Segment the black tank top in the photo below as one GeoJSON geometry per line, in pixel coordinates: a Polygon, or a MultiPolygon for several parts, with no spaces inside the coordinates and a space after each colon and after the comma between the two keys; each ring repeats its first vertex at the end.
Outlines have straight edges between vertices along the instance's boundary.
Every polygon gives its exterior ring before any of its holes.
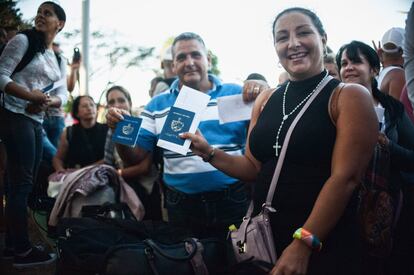
{"type": "MultiPolygon", "coordinates": [[[[312,103],[299,121],[294,130],[291,137],[272,205],[277,211],[272,220],[272,228],[278,232],[278,245],[280,249],[291,242],[291,236],[295,230],[303,225],[309,215],[321,188],[330,175],[331,160],[336,134],[336,129],[330,117],[328,109],[329,100],[333,90],[339,84],[338,80],[332,79],[323,89],[312,103]]],[[[287,83],[285,83],[272,94],[261,113],[255,126],[251,132],[249,141],[251,152],[262,164],[255,186],[254,194],[255,212],[257,213],[265,200],[275,168],[277,160],[274,147],[277,132],[283,117],[282,112],[282,99],[287,83]]],[[[325,71],[309,79],[302,81],[291,81],[286,94],[286,113],[290,113],[317,85],[327,73],[325,71]]],[[[290,125],[303,106],[301,106],[285,122],[279,137],[279,143],[283,143],[287,131],[290,125]]]]}
{"type": "MultiPolygon", "coordinates": [[[[272,204],[278,212],[270,214],[270,220],[275,239],[275,245],[278,255],[292,242],[292,235],[295,230],[303,226],[310,213],[322,187],[331,174],[331,159],[336,136],[336,129],[330,118],[328,109],[330,97],[334,89],[340,82],[334,79],[329,82],[308,108],[296,126],[292,134],[272,204]]],[[[309,264],[307,274],[360,274],[362,254],[360,245],[358,224],[355,216],[357,197],[353,195],[344,213],[335,227],[330,232],[328,238],[323,241],[323,248],[321,252],[312,254],[309,264]]],[[[261,205],[265,200],[274,171],[277,159],[274,148],[276,133],[282,120],[282,98],[286,83],[272,95],[262,111],[256,124],[250,135],[250,146],[252,154],[263,163],[254,189],[255,213],[259,210],[261,205]]],[[[307,80],[290,83],[286,96],[286,112],[288,113],[312,91],[324,76],[324,72],[307,80]]],[[[281,144],[290,125],[300,110],[300,108],[286,120],[279,139],[281,144]]]]}
{"type": "Polygon", "coordinates": [[[80,124],[76,124],[67,128],[67,137],[69,145],[67,155],[65,160],[65,164],[66,168],[79,168],[84,167],[104,158],[104,149],[106,137],[107,129],[108,129],[106,124],[97,123],[92,127],[87,129],[82,127],[80,124]]]}

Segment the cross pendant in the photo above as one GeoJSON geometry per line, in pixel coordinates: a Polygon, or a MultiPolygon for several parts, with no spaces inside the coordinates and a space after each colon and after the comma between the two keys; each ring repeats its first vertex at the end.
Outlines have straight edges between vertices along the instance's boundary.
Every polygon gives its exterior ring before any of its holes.
{"type": "Polygon", "coordinates": [[[275,145],[273,145],[274,150],[275,148],[275,152],[276,156],[278,156],[278,152],[279,148],[280,148],[282,147],[278,144],[278,140],[275,145]]]}

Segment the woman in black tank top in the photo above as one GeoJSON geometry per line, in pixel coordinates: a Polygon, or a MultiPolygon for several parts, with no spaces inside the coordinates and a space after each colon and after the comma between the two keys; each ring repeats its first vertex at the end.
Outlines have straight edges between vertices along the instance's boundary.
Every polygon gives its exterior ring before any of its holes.
{"type": "MultiPolygon", "coordinates": [[[[277,211],[270,216],[278,259],[270,274],[361,274],[361,258],[359,252],[359,243],[354,212],[354,191],[370,159],[377,137],[378,125],[369,95],[362,86],[352,85],[339,89],[337,80],[331,80],[316,97],[297,124],[291,136],[272,205],[277,211]],[[314,244],[308,242],[296,234],[292,236],[299,229],[310,232],[315,240],[314,244]],[[317,253],[318,244],[317,237],[323,244],[322,249],[317,253]]],[[[234,177],[247,181],[255,181],[255,193],[254,198],[256,206],[260,206],[265,200],[287,130],[296,116],[327,74],[323,65],[323,55],[326,50],[327,37],[319,18],[311,11],[301,8],[291,8],[279,13],[273,24],[274,45],[281,64],[289,75],[289,81],[274,91],[268,91],[261,94],[256,100],[251,119],[248,142],[244,156],[236,157],[211,148],[201,135],[184,134],[182,138],[191,138],[193,152],[208,160],[215,167],[234,177]]]]}
{"type": "Polygon", "coordinates": [[[103,163],[104,152],[104,148],[107,130],[107,125],[96,122],[96,117],[97,113],[96,106],[93,100],[90,96],[79,96],[74,100],[73,107],[72,116],[80,122],[66,128],[65,128],[62,134],[57,152],[53,160],[53,165],[56,171],[62,171],[68,168],[82,168],[88,165],[94,164],[103,163]]]}

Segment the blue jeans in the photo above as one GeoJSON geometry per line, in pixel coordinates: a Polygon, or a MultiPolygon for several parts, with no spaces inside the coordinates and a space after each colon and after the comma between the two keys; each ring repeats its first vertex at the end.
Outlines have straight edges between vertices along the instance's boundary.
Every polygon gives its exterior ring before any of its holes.
{"type": "Polygon", "coordinates": [[[33,186],[33,183],[36,176],[42,152],[42,125],[39,123],[21,114],[17,114],[0,107],[0,137],[4,143],[7,153],[6,184],[7,184],[5,192],[6,196],[6,205],[5,209],[6,217],[6,232],[5,243],[7,247],[14,247],[15,251],[19,253],[27,251],[31,246],[28,235],[28,215],[27,208],[28,198],[33,186]]]}
{"type": "Polygon", "coordinates": [[[54,147],[57,148],[58,146],[59,140],[65,126],[64,117],[58,116],[48,116],[44,118],[43,127],[46,133],[47,137],[54,147]]]}
{"type": "Polygon", "coordinates": [[[42,141],[43,149],[42,160],[48,164],[48,165],[52,165],[52,160],[55,155],[57,151],[57,149],[51,142],[47,136],[43,128],[42,133],[42,141]]]}
{"type": "Polygon", "coordinates": [[[413,186],[414,184],[414,173],[412,172],[401,172],[401,173],[403,180],[404,184],[405,184],[413,186]]]}
{"type": "Polygon", "coordinates": [[[237,226],[241,223],[242,219],[246,213],[250,200],[245,184],[240,182],[230,185],[230,187],[222,191],[210,192],[194,194],[186,194],[167,186],[165,196],[169,222],[173,225],[183,227],[189,228],[197,238],[217,237],[222,239],[226,238],[229,226],[233,224],[237,226]]]}

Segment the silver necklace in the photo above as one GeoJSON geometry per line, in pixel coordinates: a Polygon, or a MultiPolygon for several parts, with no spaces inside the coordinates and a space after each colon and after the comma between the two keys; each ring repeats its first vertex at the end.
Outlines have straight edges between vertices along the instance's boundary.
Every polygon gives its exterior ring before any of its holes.
{"type": "Polygon", "coordinates": [[[283,114],[282,120],[278,129],[276,137],[276,142],[274,146],[273,147],[275,150],[275,155],[278,156],[279,152],[278,152],[281,147],[279,143],[279,137],[281,130],[284,125],[285,121],[299,108],[312,96],[319,87],[324,80],[328,75],[327,71],[324,77],[313,90],[313,91],[306,96],[293,110],[288,113],[286,111],[286,95],[289,87],[290,81],[287,84],[285,89],[283,93],[282,108],[282,116],[283,114]]]}

